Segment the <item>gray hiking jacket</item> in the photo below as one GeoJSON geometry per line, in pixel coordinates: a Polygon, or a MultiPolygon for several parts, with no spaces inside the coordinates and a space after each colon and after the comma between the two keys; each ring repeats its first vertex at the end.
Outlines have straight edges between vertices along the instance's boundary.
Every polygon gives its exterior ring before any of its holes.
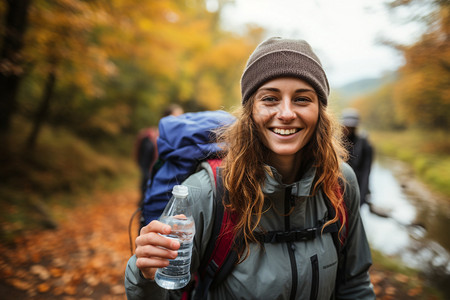
{"type": "MultiPolygon", "coordinates": [[[[266,243],[263,250],[256,244],[250,244],[250,256],[243,262],[237,265],[222,283],[209,291],[208,299],[360,299],[375,299],[368,272],[372,262],[370,250],[359,212],[359,192],[355,174],[348,165],[344,164],[341,168],[346,179],[345,198],[347,196],[348,230],[343,250],[344,256],[345,278],[337,279],[338,257],[331,233],[327,233],[319,236],[312,240],[290,243],[266,243]]],[[[279,174],[272,168],[272,172],[268,172],[264,192],[266,196],[266,205],[260,224],[266,231],[284,231],[288,225],[292,229],[304,229],[314,227],[327,216],[328,211],[322,192],[310,197],[316,169],[311,168],[300,181],[289,185],[283,184],[279,174]],[[293,197],[284,197],[287,189],[292,191],[293,197]],[[293,211],[287,217],[285,211],[293,211]]],[[[194,216],[196,224],[191,270],[196,272],[211,234],[215,207],[214,200],[214,183],[210,172],[201,170],[188,178],[183,184],[189,187],[189,195],[194,201],[194,216]]],[[[126,292],[128,299],[176,299],[179,295],[159,288],[154,281],[144,279],[136,266],[136,257],[132,256],[128,262],[125,277],[126,292]]]]}

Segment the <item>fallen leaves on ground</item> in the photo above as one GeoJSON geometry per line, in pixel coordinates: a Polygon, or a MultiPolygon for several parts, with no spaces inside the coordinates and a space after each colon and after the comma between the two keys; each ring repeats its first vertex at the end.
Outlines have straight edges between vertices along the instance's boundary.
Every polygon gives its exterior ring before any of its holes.
{"type": "MultiPolygon", "coordinates": [[[[86,299],[126,299],[123,281],[126,263],[131,254],[128,232],[129,220],[136,208],[138,193],[132,188],[115,193],[99,193],[91,198],[96,199],[94,203],[84,204],[89,201],[83,200],[81,205],[71,209],[63,208],[55,208],[58,214],[64,216],[57,229],[53,230],[37,231],[31,230],[14,241],[14,246],[8,245],[0,245],[0,280],[9,286],[13,287],[30,299],[86,299]]],[[[2,299],[17,299],[16,294],[4,293],[4,286],[0,290],[2,299]]],[[[137,233],[137,222],[132,229],[132,233],[137,233]]]]}
{"type": "Polygon", "coordinates": [[[434,295],[424,294],[423,281],[415,276],[408,276],[398,273],[397,274],[387,270],[383,270],[375,265],[371,267],[370,273],[371,281],[374,287],[374,291],[376,295],[376,299],[387,300],[416,300],[420,299],[433,300],[441,299],[434,295]]]}

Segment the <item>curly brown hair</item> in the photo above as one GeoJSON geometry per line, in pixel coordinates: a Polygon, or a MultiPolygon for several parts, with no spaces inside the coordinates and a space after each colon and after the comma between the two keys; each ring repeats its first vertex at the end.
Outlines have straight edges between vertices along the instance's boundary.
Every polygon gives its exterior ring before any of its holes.
{"type": "MultiPolygon", "coordinates": [[[[237,216],[237,223],[234,229],[237,236],[242,237],[243,246],[239,248],[239,261],[241,262],[247,258],[250,253],[249,243],[254,242],[258,243],[254,233],[260,222],[263,211],[264,197],[262,189],[265,180],[266,168],[264,164],[267,150],[261,140],[252,115],[254,100],[254,95],[235,112],[237,118],[236,122],[218,134],[218,139],[225,148],[225,155],[222,165],[222,170],[224,186],[229,194],[223,206],[237,216]]],[[[335,217],[324,225],[330,225],[342,218],[341,231],[346,221],[342,192],[338,194],[339,180],[343,180],[339,165],[348,156],[341,142],[341,128],[331,115],[327,111],[326,106],[319,101],[319,120],[313,136],[306,146],[302,150],[302,164],[298,172],[304,172],[311,165],[317,168],[315,184],[313,190],[313,195],[321,189],[329,199],[336,212],[335,217]]]]}

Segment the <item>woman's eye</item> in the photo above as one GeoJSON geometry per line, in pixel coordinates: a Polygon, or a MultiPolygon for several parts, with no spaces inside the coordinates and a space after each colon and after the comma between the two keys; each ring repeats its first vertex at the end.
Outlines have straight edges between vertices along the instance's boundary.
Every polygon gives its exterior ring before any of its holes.
{"type": "Polygon", "coordinates": [[[309,98],[305,97],[298,97],[293,100],[296,102],[301,102],[299,103],[304,102],[311,102],[311,100],[309,98]]]}
{"type": "Polygon", "coordinates": [[[273,102],[277,101],[277,98],[270,96],[265,96],[264,98],[263,96],[261,100],[267,102],[273,102]]]}

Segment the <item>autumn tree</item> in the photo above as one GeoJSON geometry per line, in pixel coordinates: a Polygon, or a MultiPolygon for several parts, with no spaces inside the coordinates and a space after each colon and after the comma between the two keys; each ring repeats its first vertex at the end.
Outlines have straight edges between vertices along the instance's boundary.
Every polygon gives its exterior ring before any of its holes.
{"type": "Polygon", "coordinates": [[[228,108],[239,102],[239,78],[248,55],[262,36],[262,28],[251,28],[242,35],[224,31],[220,27],[221,8],[230,0],[218,0],[217,10],[209,11],[204,0],[189,1],[171,0],[150,1],[98,0],[91,1],[71,0],[33,0],[29,9],[29,29],[23,40],[22,59],[28,70],[24,82],[25,87],[19,90],[19,113],[32,121],[32,129],[27,140],[28,148],[32,149],[39,135],[40,129],[45,122],[54,126],[64,126],[85,136],[118,135],[124,131],[133,132],[144,126],[153,125],[159,120],[161,111],[170,103],[179,103],[192,110],[228,108]]]}
{"type": "Polygon", "coordinates": [[[250,28],[244,36],[224,31],[220,28],[220,4],[217,10],[211,11],[206,9],[205,1],[158,1],[158,6],[153,2],[139,2],[133,3],[129,1],[126,8],[121,9],[115,8],[116,12],[127,11],[127,17],[119,16],[115,20],[122,20],[126,30],[121,32],[120,39],[126,46],[126,54],[116,59],[122,75],[111,79],[112,83],[107,90],[109,101],[114,101],[114,98],[122,99],[129,108],[130,116],[130,128],[133,132],[144,126],[155,125],[158,121],[164,108],[171,103],[180,103],[189,111],[204,109],[218,109],[224,107],[228,108],[239,102],[239,79],[248,55],[262,36],[262,28],[250,28]]]}
{"type": "Polygon", "coordinates": [[[397,108],[393,100],[393,90],[394,82],[384,84],[376,91],[367,95],[361,96],[357,98],[352,102],[352,106],[356,108],[360,113],[362,119],[365,126],[372,129],[393,130],[404,129],[405,125],[398,116],[397,108]]]}
{"type": "MultiPolygon", "coordinates": [[[[448,129],[450,125],[450,14],[450,1],[430,1],[429,13],[421,16],[420,20],[426,23],[427,29],[418,41],[410,45],[395,45],[403,54],[405,58],[405,64],[399,70],[400,76],[398,81],[395,85],[393,99],[398,110],[398,117],[411,126],[417,126],[429,128],[448,129]]],[[[395,1],[391,2],[392,7],[417,5],[419,1],[409,0],[395,1]]]]}
{"type": "MultiPolygon", "coordinates": [[[[95,37],[96,30],[112,21],[101,5],[95,1],[91,2],[63,0],[53,1],[40,1],[36,0],[33,4],[30,14],[30,22],[32,26],[26,40],[27,47],[25,53],[29,63],[33,68],[33,75],[41,79],[42,85],[40,98],[34,97],[34,101],[38,103],[34,116],[32,129],[27,140],[27,148],[31,150],[34,146],[43,122],[47,119],[52,102],[57,98],[55,95],[57,86],[71,86],[88,96],[94,98],[100,97],[103,91],[100,83],[100,78],[114,74],[116,70],[110,59],[109,49],[101,44],[95,37]]],[[[69,102],[74,100],[67,98],[58,100],[64,102],[69,102]]]]}

